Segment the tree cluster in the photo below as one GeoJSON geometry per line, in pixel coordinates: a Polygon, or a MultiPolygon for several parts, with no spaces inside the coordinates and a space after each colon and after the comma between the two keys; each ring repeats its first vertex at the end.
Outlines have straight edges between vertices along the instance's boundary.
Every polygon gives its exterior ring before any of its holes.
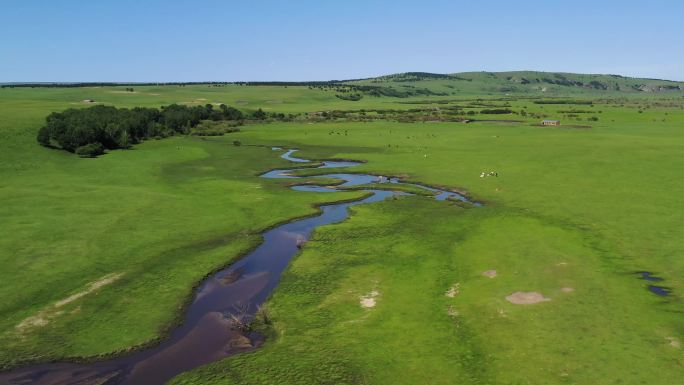
{"type": "MultiPolygon", "coordinates": [[[[135,107],[131,109],[100,105],[82,109],[70,109],[50,114],[46,119],[46,125],[39,130],[37,140],[43,146],[56,147],[86,157],[101,155],[106,149],[127,148],[146,139],[153,138],[160,138],[178,134],[187,134],[203,120],[220,121],[235,121],[240,122],[247,117],[241,111],[223,104],[216,110],[211,103],[203,106],[188,106],[173,104],[160,109],[135,107]]],[[[253,119],[264,119],[262,111],[253,113],[253,119]]]]}

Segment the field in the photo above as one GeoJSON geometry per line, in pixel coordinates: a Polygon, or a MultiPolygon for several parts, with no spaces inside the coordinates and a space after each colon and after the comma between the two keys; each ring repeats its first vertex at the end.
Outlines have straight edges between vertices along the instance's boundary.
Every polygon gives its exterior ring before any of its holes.
{"type": "MultiPolygon", "coordinates": [[[[684,372],[684,302],[683,216],[684,102],[681,92],[648,93],[569,89],[566,94],[577,100],[559,99],[530,90],[511,95],[493,91],[504,79],[485,87],[470,87],[450,95],[365,96],[359,101],[342,100],[329,90],[297,86],[136,86],[134,93],[121,92],[121,87],[0,89],[0,195],[4,204],[0,210],[1,243],[0,366],[6,368],[28,362],[107,355],[154,342],[183,315],[180,310],[201,278],[245,253],[259,243],[261,231],[283,221],[313,213],[315,204],[358,196],[358,191],[329,194],[301,193],[284,188],[287,182],[257,178],[262,171],[287,166],[267,146],[300,148],[302,158],[339,158],[365,160],[353,171],[402,176],[406,180],[463,190],[485,207],[467,208],[414,196],[355,208],[349,221],[319,229],[292,264],[266,307],[273,324],[261,330],[270,336],[264,348],[211,364],[177,377],[174,384],[249,383],[620,384],[674,384],[684,372]],[[225,103],[242,109],[297,114],[293,121],[250,124],[222,137],[177,137],[149,141],[90,160],[36,145],[35,134],[49,112],[85,106],[84,99],[125,107],[188,103],[225,103]],[[672,293],[661,297],[649,291],[637,271],[653,272],[672,293]],[[511,304],[506,297],[517,291],[541,293],[548,300],[532,305],[511,304]],[[457,105],[471,123],[448,120],[447,110],[457,105]],[[315,111],[355,111],[344,118],[321,118],[315,111]],[[418,107],[422,118],[400,123],[401,115],[418,107]],[[539,127],[541,118],[562,120],[561,127],[539,127]],[[509,108],[506,114],[464,113],[509,108]],[[361,307],[360,300],[372,295],[373,307],[361,307]],[[481,177],[481,173],[494,171],[498,177],[481,177]]],[[[444,94],[451,82],[419,79],[410,84],[444,94]]]]}

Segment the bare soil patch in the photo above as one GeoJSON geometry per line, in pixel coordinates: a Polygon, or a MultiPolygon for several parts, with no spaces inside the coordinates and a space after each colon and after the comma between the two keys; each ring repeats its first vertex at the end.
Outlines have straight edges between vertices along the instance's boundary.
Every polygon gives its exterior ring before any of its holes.
{"type": "Polygon", "coordinates": [[[445,296],[452,298],[456,296],[456,295],[460,293],[460,283],[456,283],[450,287],[445,293],[445,296]]]}
{"type": "Polygon", "coordinates": [[[483,271],[482,275],[489,278],[493,278],[497,276],[497,271],[495,270],[488,270],[484,272],[483,271]]]}
{"type": "Polygon", "coordinates": [[[104,277],[97,281],[89,283],[86,290],[79,292],[68,297],[55,303],[54,307],[61,307],[72,302],[77,300],[85,296],[102,287],[110,284],[122,277],[122,272],[117,274],[111,274],[104,277]]]}
{"type": "Polygon", "coordinates": [[[243,335],[238,333],[234,333],[231,339],[229,340],[228,345],[232,348],[249,348],[253,347],[252,341],[247,337],[243,335]]]}
{"type": "Polygon", "coordinates": [[[673,337],[666,337],[666,338],[668,341],[670,346],[674,347],[672,348],[677,348],[677,349],[681,347],[681,343],[680,342],[677,338],[673,337]]]}
{"type": "Polygon", "coordinates": [[[15,329],[21,333],[25,332],[33,328],[46,326],[50,321],[64,313],[65,312],[59,309],[99,289],[116,281],[122,277],[124,273],[112,273],[114,274],[109,274],[96,281],[87,284],[86,289],[58,301],[54,304],[40,311],[36,314],[25,319],[16,325],[15,329]]]}
{"type": "Polygon", "coordinates": [[[544,297],[541,293],[535,292],[522,292],[518,291],[506,297],[506,300],[514,304],[526,305],[539,303],[541,302],[550,301],[550,298],[544,297]]]}
{"type": "Polygon", "coordinates": [[[369,293],[365,295],[360,298],[360,305],[364,308],[371,308],[375,307],[377,302],[376,300],[377,298],[380,294],[377,290],[374,290],[369,293]]]}

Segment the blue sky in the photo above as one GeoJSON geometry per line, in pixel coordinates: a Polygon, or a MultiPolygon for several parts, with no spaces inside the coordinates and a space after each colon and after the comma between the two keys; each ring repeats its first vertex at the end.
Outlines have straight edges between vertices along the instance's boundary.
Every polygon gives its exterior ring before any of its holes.
{"type": "Polygon", "coordinates": [[[65,0],[0,0],[0,82],[19,81],[160,81],[321,80],[356,78],[408,71],[436,72],[534,70],[614,74],[684,80],[684,2],[679,0],[529,1],[522,0],[422,1],[325,1],[283,1],[65,0]]]}

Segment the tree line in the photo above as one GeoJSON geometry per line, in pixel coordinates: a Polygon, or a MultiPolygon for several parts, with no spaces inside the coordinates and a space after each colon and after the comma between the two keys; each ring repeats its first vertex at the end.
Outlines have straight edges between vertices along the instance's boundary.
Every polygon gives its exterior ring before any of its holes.
{"type": "Polygon", "coordinates": [[[148,138],[161,138],[179,134],[189,134],[192,129],[203,121],[231,121],[241,125],[244,119],[265,120],[268,115],[260,109],[247,115],[240,110],[221,104],[217,110],[210,104],[195,106],[172,104],[159,109],[136,107],[131,109],[100,105],[82,109],[71,108],[64,111],[51,113],[46,119],[46,125],[39,130],[36,140],[43,146],[58,148],[86,157],[101,155],[106,149],[127,148],[148,138]]]}
{"type": "Polygon", "coordinates": [[[0,84],[0,88],[69,88],[92,87],[147,86],[179,86],[196,85],[219,86],[231,85],[248,86],[344,86],[343,81],[337,80],[329,81],[271,81],[251,82],[239,81],[235,82],[219,81],[181,82],[145,82],[137,83],[95,82],[90,82],[60,83],[56,82],[38,83],[14,83],[0,84]]]}

